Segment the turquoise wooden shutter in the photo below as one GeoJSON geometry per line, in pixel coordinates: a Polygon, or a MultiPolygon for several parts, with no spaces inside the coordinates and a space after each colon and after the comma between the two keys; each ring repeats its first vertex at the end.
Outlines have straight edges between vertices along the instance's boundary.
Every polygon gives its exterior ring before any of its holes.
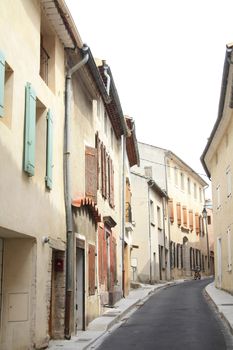
{"type": "Polygon", "coordinates": [[[4,97],[5,79],[5,59],[4,55],[0,52],[0,117],[3,117],[4,115],[4,97]]]}
{"type": "Polygon", "coordinates": [[[25,91],[25,119],[24,142],[24,170],[28,175],[29,176],[33,176],[35,171],[35,143],[36,111],[36,96],[34,91],[30,83],[27,83],[25,91]]]}
{"type": "Polygon", "coordinates": [[[53,158],[53,121],[51,112],[48,109],[47,118],[47,138],[46,157],[46,175],[45,179],[47,188],[52,189],[52,178],[53,158]]]}

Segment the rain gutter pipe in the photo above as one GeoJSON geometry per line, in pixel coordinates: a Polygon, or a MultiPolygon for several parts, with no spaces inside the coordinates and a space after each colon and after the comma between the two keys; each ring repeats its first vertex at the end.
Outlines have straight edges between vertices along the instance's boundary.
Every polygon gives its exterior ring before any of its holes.
{"type": "Polygon", "coordinates": [[[71,152],[70,148],[71,140],[71,94],[72,84],[71,80],[73,74],[86,64],[89,58],[88,50],[88,46],[84,45],[82,49],[85,53],[85,55],[82,60],[69,69],[66,75],[65,98],[65,118],[64,141],[64,186],[66,218],[67,239],[66,260],[66,297],[65,320],[65,338],[70,340],[71,336],[71,324],[70,320],[72,312],[71,308],[72,306],[72,300],[74,285],[74,271],[73,267],[74,259],[74,244],[73,227],[72,216],[71,193],[71,167],[70,156],[71,152]]]}

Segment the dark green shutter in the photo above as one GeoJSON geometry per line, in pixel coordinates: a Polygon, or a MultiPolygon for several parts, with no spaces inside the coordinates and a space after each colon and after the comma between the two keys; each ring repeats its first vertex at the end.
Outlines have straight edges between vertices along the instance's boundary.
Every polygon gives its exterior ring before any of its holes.
{"type": "Polygon", "coordinates": [[[45,179],[47,188],[52,189],[52,178],[53,158],[53,123],[52,116],[50,110],[48,110],[47,117],[47,138],[46,157],[46,177],[45,179]]]}
{"type": "Polygon", "coordinates": [[[5,79],[5,59],[4,55],[0,52],[0,117],[3,117],[4,115],[4,97],[5,79]]]}
{"type": "Polygon", "coordinates": [[[24,170],[28,175],[29,176],[33,176],[35,171],[35,138],[36,116],[36,96],[34,91],[30,83],[27,83],[25,91],[25,128],[24,133],[25,131],[24,138],[24,170]]]}

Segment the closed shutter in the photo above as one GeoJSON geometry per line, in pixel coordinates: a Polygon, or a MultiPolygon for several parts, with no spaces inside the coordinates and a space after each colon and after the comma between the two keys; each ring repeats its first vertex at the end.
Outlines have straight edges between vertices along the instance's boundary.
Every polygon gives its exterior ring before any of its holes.
{"type": "Polygon", "coordinates": [[[177,224],[180,225],[181,225],[181,204],[179,203],[176,204],[177,214],[177,224]]]}
{"type": "Polygon", "coordinates": [[[3,53],[0,52],[0,117],[3,117],[4,115],[4,98],[5,80],[5,58],[3,54],[3,53]]]}
{"type": "Polygon", "coordinates": [[[193,210],[189,210],[189,228],[192,232],[193,228],[193,210]]]}
{"type": "Polygon", "coordinates": [[[108,267],[107,252],[107,243],[106,234],[104,231],[103,240],[103,279],[105,284],[107,284],[107,271],[108,267]]]}
{"type": "Polygon", "coordinates": [[[98,231],[98,260],[99,268],[98,266],[99,274],[99,283],[102,284],[104,283],[104,279],[103,262],[103,253],[104,235],[104,229],[99,224],[98,231]]]}
{"type": "Polygon", "coordinates": [[[88,256],[88,267],[89,275],[88,273],[89,289],[89,295],[94,295],[95,293],[95,246],[90,244],[89,243],[88,256]]]}
{"type": "Polygon", "coordinates": [[[94,202],[95,203],[97,203],[97,150],[94,148],[86,146],[85,153],[85,193],[87,197],[91,198],[94,202]]]}
{"type": "Polygon", "coordinates": [[[100,155],[100,142],[98,134],[98,131],[95,136],[95,145],[97,152],[97,191],[99,188],[99,183],[100,167],[99,161],[100,155]]]}
{"type": "Polygon", "coordinates": [[[114,242],[113,237],[111,232],[110,241],[110,290],[113,290],[114,286],[115,269],[115,263],[114,250],[115,246],[114,248],[114,242]]]}
{"type": "Polygon", "coordinates": [[[169,216],[171,224],[172,223],[174,222],[174,212],[173,203],[173,199],[169,199],[168,202],[169,216]]]}
{"type": "Polygon", "coordinates": [[[197,236],[198,235],[200,231],[199,224],[199,214],[197,213],[195,213],[195,218],[196,232],[197,236]]]}
{"type": "Polygon", "coordinates": [[[46,155],[46,177],[45,179],[47,188],[52,189],[52,180],[53,160],[53,121],[51,112],[48,109],[47,118],[47,136],[46,155]]]}
{"type": "Polygon", "coordinates": [[[183,212],[183,224],[186,228],[187,226],[187,210],[186,206],[183,206],[182,210],[183,212]]]}
{"type": "Polygon", "coordinates": [[[107,155],[105,146],[104,145],[103,152],[103,180],[104,184],[103,189],[103,194],[104,198],[107,198],[107,155]]]}
{"type": "Polygon", "coordinates": [[[109,157],[108,161],[109,169],[109,203],[112,208],[114,207],[114,172],[112,159],[109,157]]]}
{"type": "Polygon", "coordinates": [[[26,93],[25,100],[25,119],[24,142],[24,170],[29,176],[33,176],[35,172],[35,135],[36,113],[36,96],[34,91],[30,83],[27,83],[25,93],[26,93]]]}
{"type": "Polygon", "coordinates": [[[106,170],[105,169],[105,155],[103,143],[101,143],[101,182],[102,196],[105,196],[105,181],[106,175],[104,175],[106,170]]]}

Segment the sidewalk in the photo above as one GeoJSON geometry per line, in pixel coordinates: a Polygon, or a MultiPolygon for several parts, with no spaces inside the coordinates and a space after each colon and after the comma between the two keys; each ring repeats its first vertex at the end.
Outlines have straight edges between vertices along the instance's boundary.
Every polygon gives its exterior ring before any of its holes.
{"type": "Polygon", "coordinates": [[[214,282],[213,282],[208,285],[207,285],[205,289],[207,293],[215,305],[215,306],[217,310],[224,319],[228,325],[232,334],[233,334],[233,296],[230,294],[224,291],[220,290],[215,287],[214,282]]]}
{"type": "Polygon", "coordinates": [[[114,325],[122,319],[129,312],[135,307],[146,301],[147,298],[155,291],[173,285],[183,282],[185,280],[177,280],[175,281],[152,285],[144,285],[142,284],[140,288],[134,289],[130,291],[128,296],[118,301],[113,308],[111,308],[108,310],[101,316],[93,320],[88,326],[86,331],[79,331],[76,336],[74,336],[69,340],[51,340],[48,349],[51,350],[82,350],[87,349],[110,329],[114,325]]]}

